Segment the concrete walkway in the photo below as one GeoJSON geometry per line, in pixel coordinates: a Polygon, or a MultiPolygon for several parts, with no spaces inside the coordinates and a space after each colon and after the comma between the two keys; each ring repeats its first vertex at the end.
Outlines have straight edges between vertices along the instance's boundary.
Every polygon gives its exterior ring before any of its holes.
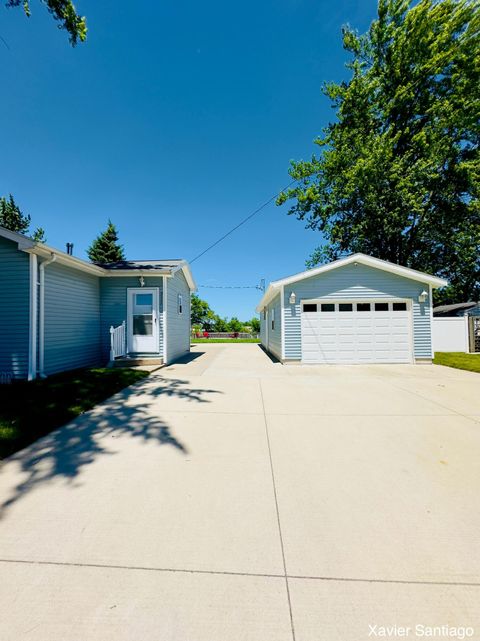
{"type": "Polygon", "coordinates": [[[162,369],[5,462],[0,471],[0,641],[356,641],[378,638],[380,626],[395,625],[413,628],[406,638],[419,638],[414,626],[471,626],[480,640],[480,375],[436,366],[283,366],[272,361],[256,344],[220,345],[197,345],[188,360],[162,369]]]}

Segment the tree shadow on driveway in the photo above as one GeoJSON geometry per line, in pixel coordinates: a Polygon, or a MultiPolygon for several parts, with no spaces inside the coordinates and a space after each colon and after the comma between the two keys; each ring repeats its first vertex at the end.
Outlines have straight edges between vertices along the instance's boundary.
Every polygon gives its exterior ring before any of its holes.
{"type": "Polygon", "coordinates": [[[4,461],[2,468],[2,475],[7,475],[12,463],[18,465],[24,478],[13,488],[9,497],[0,504],[0,520],[10,507],[37,486],[59,477],[71,483],[78,477],[82,470],[101,456],[111,456],[117,453],[107,445],[111,438],[125,436],[170,446],[184,454],[188,453],[187,446],[177,439],[164,419],[159,415],[158,400],[163,397],[174,397],[195,403],[204,403],[211,402],[209,396],[222,392],[212,389],[199,389],[189,386],[189,382],[178,379],[167,379],[151,377],[144,380],[123,390],[66,425],[50,433],[4,461]]]}

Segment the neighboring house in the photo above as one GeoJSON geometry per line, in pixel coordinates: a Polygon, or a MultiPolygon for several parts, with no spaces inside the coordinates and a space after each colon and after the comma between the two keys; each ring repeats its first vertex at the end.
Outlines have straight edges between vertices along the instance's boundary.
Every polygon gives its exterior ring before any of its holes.
{"type": "Polygon", "coordinates": [[[433,356],[432,345],[432,289],[448,285],[446,280],[359,253],[322,266],[270,283],[257,308],[261,316],[261,341],[265,348],[283,362],[322,363],[398,363],[431,362],[433,356]]]}
{"type": "Polygon", "coordinates": [[[465,303],[461,303],[442,305],[433,308],[433,313],[434,317],[460,317],[465,315],[472,316],[480,316],[480,302],[467,302],[465,303]]]}
{"type": "Polygon", "coordinates": [[[32,379],[66,370],[107,363],[113,357],[125,355],[148,358],[157,363],[168,363],[190,350],[190,293],[197,289],[188,264],[185,260],[128,261],[104,265],[93,264],[0,227],[0,374],[7,377],[32,379]],[[111,327],[115,328],[115,350],[112,356],[111,327]]]}

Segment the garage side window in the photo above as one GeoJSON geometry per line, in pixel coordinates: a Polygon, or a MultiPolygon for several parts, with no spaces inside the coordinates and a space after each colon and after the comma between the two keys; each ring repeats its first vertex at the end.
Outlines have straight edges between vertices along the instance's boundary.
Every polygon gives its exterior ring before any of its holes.
{"type": "Polygon", "coordinates": [[[317,312],[317,304],[304,304],[303,307],[303,312],[317,312]]]}
{"type": "Polygon", "coordinates": [[[178,314],[182,314],[183,312],[183,298],[181,294],[178,294],[177,301],[177,310],[178,314]]]}
{"type": "Polygon", "coordinates": [[[271,327],[272,331],[275,330],[275,308],[273,308],[271,312],[271,327]]]}

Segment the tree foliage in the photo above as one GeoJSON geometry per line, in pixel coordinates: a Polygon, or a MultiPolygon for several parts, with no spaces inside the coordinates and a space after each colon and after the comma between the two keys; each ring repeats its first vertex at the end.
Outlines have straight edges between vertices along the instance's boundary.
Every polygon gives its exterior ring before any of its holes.
{"type": "Polygon", "coordinates": [[[290,172],[298,184],[278,198],[279,205],[290,199],[295,201],[289,210],[312,229],[321,232],[325,241],[306,262],[308,266],[335,259],[344,254],[359,251],[393,262],[446,277],[451,283],[440,295],[447,302],[480,298],[480,175],[479,152],[480,122],[480,0],[421,0],[411,8],[409,0],[378,0],[378,17],[365,35],[359,35],[349,27],[343,28],[343,46],[353,57],[347,65],[352,77],[346,82],[325,84],[324,91],[336,112],[336,120],[328,125],[316,142],[321,152],[309,161],[292,162],[290,172]]]}
{"type": "Polygon", "coordinates": [[[118,233],[114,224],[109,219],[108,221],[107,229],[97,236],[88,249],[87,254],[91,261],[97,263],[111,263],[123,260],[125,259],[124,247],[118,243],[118,233]]]}
{"type": "MultiPolygon", "coordinates": [[[[55,20],[59,22],[59,28],[66,30],[69,35],[69,40],[73,47],[80,41],[85,41],[87,33],[86,19],[78,14],[71,0],[41,0],[55,20]]],[[[30,4],[30,0],[7,0],[7,7],[13,7],[22,6],[27,17],[31,16],[30,4]]]]}
{"type": "Polygon", "coordinates": [[[197,294],[192,294],[191,299],[191,322],[192,326],[205,331],[226,332],[239,332],[252,330],[256,332],[260,331],[260,323],[257,317],[244,323],[234,316],[230,320],[221,317],[211,309],[207,301],[203,300],[197,294]]]}
{"type": "MultiPolygon", "coordinates": [[[[1,226],[11,231],[26,235],[29,234],[31,219],[30,215],[24,214],[16,203],[12,195],[10,194],[8,199],[4,197],[0,197],[0,226],[1,226]]],[[[37,228],[31,236],[34,241],[39,242],[45,242],[45,232],[43,228],[37,228]]]]}

